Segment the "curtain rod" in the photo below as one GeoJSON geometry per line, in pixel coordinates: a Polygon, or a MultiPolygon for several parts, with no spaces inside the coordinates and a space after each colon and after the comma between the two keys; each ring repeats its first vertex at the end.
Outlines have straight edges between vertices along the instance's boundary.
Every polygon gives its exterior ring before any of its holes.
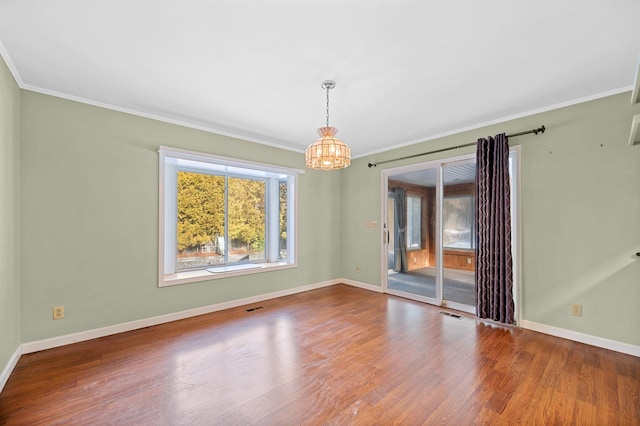
{"type": "MultiPolygon", "coordinates": [[[[473,146],[478,142],[468,143],[469,144],[458,145],[453,147],[445,148],[428,152],[411,155],[394,159],[386,160],[375,163],[368,163],[369,168],[373,167],[377,167],[377,165],[383,164],[396,161],[414,158],[425,155],[443,152],[460,148],[466,147],[473,146]]],[[[509,135],[507,135],[507,138],[510,138],[530,134],[538,135],[538,133],[544,133],[546,129],[544,125],[538,128],[509,135]]]]}

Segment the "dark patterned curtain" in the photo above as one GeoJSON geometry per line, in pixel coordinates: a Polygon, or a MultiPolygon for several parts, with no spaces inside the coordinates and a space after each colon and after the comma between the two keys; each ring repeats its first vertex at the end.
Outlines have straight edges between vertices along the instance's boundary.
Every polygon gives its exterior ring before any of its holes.
{"type": "Polygon", "coordinates": [[[393,188],[391,191],[393,195],[395,207],[394,218],[394,271],[399,272],[407,272],[408,270],[406,246],[406,224],[405,211],[406,199],[405,190],[402,188],[393,188]]]}
{"type": "Polygon", "coordinates": [[[479,139],[477,144],[476,195],[476,236],[477,257],[476,266],[477,312],[478,318],[486,318],[508,324],[514,324],[513,278],[511,240],[511,205],[509,171],[509,148],[506,134],[499,134],[495,138],[479,139]]]}

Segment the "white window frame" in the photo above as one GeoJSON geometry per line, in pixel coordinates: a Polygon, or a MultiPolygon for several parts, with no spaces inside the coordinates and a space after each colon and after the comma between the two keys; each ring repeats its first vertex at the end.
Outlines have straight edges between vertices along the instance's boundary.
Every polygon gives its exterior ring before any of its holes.
{"type": "Polygon", "coordinates": [[[297,267],[297,178],[304,170],[288,168],[209,154],[161,146],[159,150],[159,258],[158,281],[159,287],[259,273],[267,271],[297,267]],[[237,269],[233,267],[217,268],[215,273],[209,271],[205,268],[186,271],[177,271],[177,171],[186,169],[199,173],[220,174],[262,179],[267,181],[267,192],[278,198],[278,204],[268,198],[266,205],[268,221],[266,231],[265,261],[257,262],[252,269],[237,269]],[[287,259],[279,259],[279,184],[285,178],[287,183],[287,259]]]}

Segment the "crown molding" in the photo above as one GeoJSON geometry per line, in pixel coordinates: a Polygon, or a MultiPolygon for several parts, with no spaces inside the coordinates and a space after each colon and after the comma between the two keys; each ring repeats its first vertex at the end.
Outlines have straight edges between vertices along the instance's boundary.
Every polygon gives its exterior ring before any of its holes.
{"type": "Polygon", "coordinates": [[[24,83],[13,62],[10,56],[4,46],[0,39],[0,55],[4,61],[13,77],[17,84],[20,89],[24,88],[24,83]]]}

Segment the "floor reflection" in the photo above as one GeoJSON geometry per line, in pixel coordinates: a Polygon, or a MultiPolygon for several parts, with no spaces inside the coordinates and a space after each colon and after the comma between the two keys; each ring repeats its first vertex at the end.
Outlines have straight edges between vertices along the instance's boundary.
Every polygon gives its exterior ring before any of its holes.
{"type": "MultiPolygon", "coordinates": [[[[435,268],[428,267],[404,273],[393,273],[388,275],[388,288],[430,298],[435,298],[436,294],[435,290],[436,286],[435,268]]],[[[476,295],[474,277],[473,272],[468,272],[448,269],[444,269],[444,299],[450,301],[471,306],[476,306],[476,295]]]]}

